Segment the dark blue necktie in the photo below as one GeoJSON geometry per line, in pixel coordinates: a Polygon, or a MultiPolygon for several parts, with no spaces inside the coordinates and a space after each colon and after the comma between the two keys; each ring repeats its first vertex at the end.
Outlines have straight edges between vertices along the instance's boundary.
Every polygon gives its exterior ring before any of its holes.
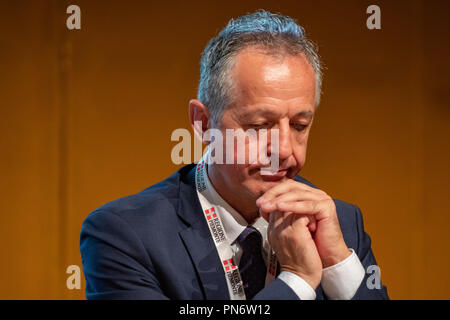
{"type": "Polygon", "coordinates": [[[266,273],[266,266],[262,254],[262,237],[258,230],[251,226],[248,226],[239,236],[237,240],[243,251],[239,264],[239,269],[243,283],[245,293],[248,300],[253,298],[258,292],[264,288],[266,273]]]}

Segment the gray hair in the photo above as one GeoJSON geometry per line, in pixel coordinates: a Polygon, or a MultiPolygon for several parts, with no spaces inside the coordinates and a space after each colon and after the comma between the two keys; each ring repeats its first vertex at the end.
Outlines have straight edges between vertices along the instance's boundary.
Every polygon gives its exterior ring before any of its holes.
{"type": "Polygon", "coordinates": [[[203,51],[200,63],[200,78],[197,99],[207,106],[213,120],[219,122],[225,109],[234,102],[231,101],[233,86],[229,74],[234,64],[236,55],[243,49],[253,46],[264,50],[271,55],[286,54],[293,55],[304,54],[306,58],[314,70],[316,78],[316,107],[320,101],[322,77],[322,68],[316,46],[305,37],[304,29],[296,23],[295,19],[279,14],[274,14],[264,10],[259,10],[254,13],[245,15],[229,21],[226,27],[220,31],[218,35],[210,40],[203,51]]]}

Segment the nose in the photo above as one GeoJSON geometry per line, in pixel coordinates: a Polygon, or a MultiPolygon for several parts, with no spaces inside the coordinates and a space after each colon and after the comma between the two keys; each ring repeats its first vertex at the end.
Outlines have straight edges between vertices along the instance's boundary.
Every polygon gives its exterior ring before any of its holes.
{"type": "Polygon", "coordinates": [[[280,126],[279,135],[279,156],[280,160],[282,160],[286,159],[290,156],[291,156],[293,152],[291,140],[291,134],[289,124],[287,126],[283,125],[280,126]]]}
{"type": "MultiPolygon", "coordinates": [[[[293,151],[291,137],[292,139],[289,124],[285,125],[286,124],[280,124],[278,128],[271,129],[273,130],[278,130],[278,139],[273,139],[270,143],[270,153],[277,153],[276,146],[277,140],[278,140],[278,157],[280,160],[280,162],[288,158],[292,155],[293,151]]],[[[274,137],[271,133],[271,138],[275,138],[274,137]]]]}

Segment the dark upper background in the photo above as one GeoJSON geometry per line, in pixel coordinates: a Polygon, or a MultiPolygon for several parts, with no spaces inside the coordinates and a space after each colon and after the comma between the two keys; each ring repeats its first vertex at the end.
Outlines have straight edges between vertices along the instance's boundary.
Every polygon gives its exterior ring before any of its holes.
{"type": "Polygon", "coordinates": [[[105,202],[139,191],[171,174],[178,166],[171,163],[171,133],[175,128],[188,127],[187,100],[196,96],[199,58],[206,42],[232,18],[262,8],[295,17],[318,45],[326,67],[322,103],[318,110],[310,139],[307,163],[301,174],[334,197],[359,205],[365,218],[365,228],[373,238],[373,248],[391,297],[395,299],[428,298],[450,299],[449,206],[450,121],[449,62],[449,1],[299,1],[86,1],[4,1],[0,3],[0,181],[0,240],[2,244],[0,270],[0,298],[15,299],[84,298],[84,278],[81,290],[67,290],[65,268],[73,264],[80,265],[79,234],[81,223],[88,213],[105,202]],[[70,31],[65,27],[66,9],[69,4],[79,4],[82,15],[82,30],[70,31]],[[366,7],[374,3],[381,7],[382,29],[373,31],[366,29],[366,7]]]}

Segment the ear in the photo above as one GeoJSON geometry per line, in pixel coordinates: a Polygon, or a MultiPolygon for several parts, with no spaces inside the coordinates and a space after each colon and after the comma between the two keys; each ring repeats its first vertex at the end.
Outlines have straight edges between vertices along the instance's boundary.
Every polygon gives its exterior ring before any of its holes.
{"type": "Polygon", "coordinates": [[[202,143],[209,144],[209,141],[203,141],[203,134],[209,128],[210,115],[207,107],[198,100],[197,99],[193,99],[189,101],[189,118],[191,126],[195,135],[202,143]]]}

